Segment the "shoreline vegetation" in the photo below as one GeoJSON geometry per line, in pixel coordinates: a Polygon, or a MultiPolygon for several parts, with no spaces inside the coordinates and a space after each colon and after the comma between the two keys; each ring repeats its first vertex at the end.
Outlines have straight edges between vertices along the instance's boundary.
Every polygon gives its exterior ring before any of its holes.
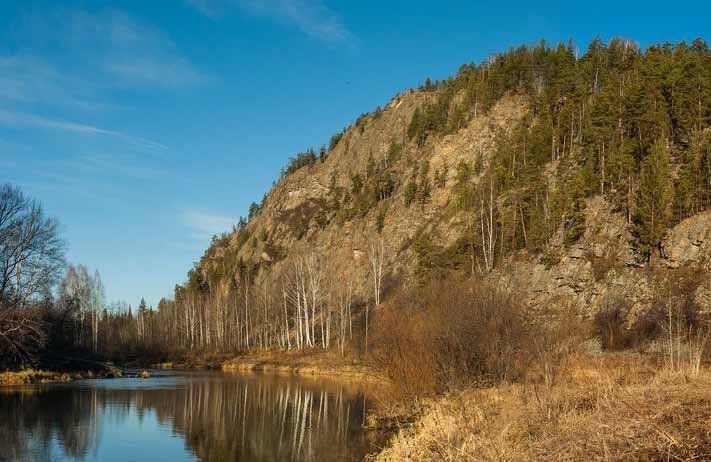
{"type": "Polygon", "coordinates": [[[0,371],[0,387],[36,384],[62,383],[80,380],[122,378],[150,378],[150,373],[144,369],[127,366],[117,366],[113,363],[83,358],[69,357],[62,357],[44,361],[40,367],[0,371]]]}
{"type": "Polygon", "coordinates": [[[285,351],[276,350],[258,351],[237,355],[195,356],[176,361],[168,361],[151,364],[152,369],[206,369],[219,370],[225,372],[257,372],[304,376],[309,375],[326,377],[330,379],[349,379],[370,382],[387,383],[387,379],[381,372],[355,357],[343,357],[331,351],[301,351],[297,350],[285,351]]]}
{"type": "Polygon", "coordinates": [[[388,445],[373,460],[378,462],[463,461],[490,461],[513,460],[521,461],[692,460],[711,460],[711,373],[705,369],[697,376],[667,367],[656,358],[636,353],[605,353],[575,354],[564,360],[555,383],[505,383],[483,388],[472,387],[461,389],[426,402],[414,421],[401,426],[388,445]]]}
{"type": "MultiPolygon", "coordinates": [[[[652,309],[631,326],[605,310],[586,322],[560,306],[532,313],[516,294],[480,281],[467,279],[442,281],[396,291],[375,311],[370,350],[291,349],[255,349],[239,354],[176,351],[163,357],[177,360],[154,365],[162,368],[215,369],[222,371],[324,377],[374,383],[368,398],[377,405],[362,425],[370,430],[382,432],[390,441],[371,459],[382,462],[418,461],[541,460],[710,460],[711,454],[711,374],[707,347],[711,336],[706,311],[681,292],[662,293],[652,309]]],[[[67,375],[40,372],[14,375],[16,383],[67,379],[67,375]]],[[[110,363],[81,359],[63,358],[74,367],[113,367],[110,363]]],[[[124,361],[125,367],[145,368],[147,357],[124,361]]]]}
{"type": "Polygon", "coordinates": [[[374,383],[387,384],[388,380],[380,371],[355,358],[345,358],[328,351],[305,352],[301,351],[257,351],[239,355],[193,355],[188,358],[149,364],[143,361],[131,361],[118,366],[108,363],[79,359],[70,359],[76,363],[84,363],[85,369],[73,367],[66,368],[36,369],[31,368],[0,372],[0,386],[42,383],[68,382],[75,380],[134,377],[139,377],[147,369],[170,370],[213,370],[227,373],[234,372],[272,373],[281,375],[320,376],[335,380],[343,379],[374,383]],[[91,368],[86,365],[90,362],[91,368]]]}
{"type": "Polygon", "coordinates": [[[114,378],[127,377],[135,377],[139,374],[126,374],[120,371],[94,371],[90,370],[74,371],[60,371],[37,369],[24,369],[17,371],[8,371],[0,372],[0,387],[37,384],[61,383],[81,380],[114,378]]]}
{"type": "Polygon", "coordinates": [[[85,378],[89,378],[88,374],[84,374],[79,372],[58,372],[42,370],[27,369],[16,371],[8,371],[0,372],[0,386],[12,386],[33,384],[42,383],[40,384],[48,383],[67,382],[75,380],[80,380],[85,378]]]}

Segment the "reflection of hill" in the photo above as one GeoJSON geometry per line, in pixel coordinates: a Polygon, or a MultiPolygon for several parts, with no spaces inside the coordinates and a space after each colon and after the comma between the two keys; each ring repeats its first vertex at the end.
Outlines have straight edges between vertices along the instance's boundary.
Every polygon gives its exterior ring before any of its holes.
{"type": "MultiPolygon", "coordinates": [[[[156,415],[158,423],[171,428],[185,440],[187,446],[200,460],[209,461],[237,460],[243,461],[300,460],[327,461],[360,460],[371,446],[368,436],[361,428],[364,403],[363,395],[345,385],[266,377],[193,376],[171,388],[120,389],[64,386],[50,387],[31,393],[16,392],[3,394],[0,400],[0,419],[14,423],[12,427],[0,426],[0,452],[9,460],[53,460],[50,442],[56,438],[64,456],[70,459],[83,459],[100,444],[100,424],[105,418],[128,425],[128,412],[133,408],[138,416],[156,415]]],[[[103,438],[110,439],[112,435],[104,431],[103,438]]]]}

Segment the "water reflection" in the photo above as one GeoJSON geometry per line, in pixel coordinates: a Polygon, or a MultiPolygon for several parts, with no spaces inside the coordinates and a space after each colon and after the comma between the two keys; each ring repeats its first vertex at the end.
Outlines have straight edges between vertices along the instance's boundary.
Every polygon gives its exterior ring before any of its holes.
{"type": "Polygon", "coordinates": [[[146,380],[122,379],[0,390],[0,461],[30,460],[35,461],[80,460],[163,460],[244,461],[329,461],[360,460],[378,443],[377,437],[361,428],[366,403],[363,393],[349,385],[309,379],[282,378],[274,376],[239,376],[216,374],[198,374],[179,377],[169,376],[146,380]]]}

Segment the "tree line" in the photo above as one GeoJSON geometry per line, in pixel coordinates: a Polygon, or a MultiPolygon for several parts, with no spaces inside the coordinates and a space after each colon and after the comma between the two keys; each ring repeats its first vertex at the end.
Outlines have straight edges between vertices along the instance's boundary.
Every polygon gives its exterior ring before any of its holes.
{"type": "Polygon", "coordinates": [[[104,288],[99,271],[91,273],[85,265],[68,265],[64,255],[65,244],[60,235],[58,220],[46,216],[40,202],[27,196],[18,188],[9,184],[0,185],[0,368],[36,365],[40,362],[45,363],[64,356],[91,356],[100,357],[117,343],[114,337],[121,334],[121,320],[127,321],[125,310],[109,307],[105,299],[104,288]]]}
{"type": "MultiPolygon", "coordinates": [[[[223,272],[192,270],[185,284],[176,286],[173,300],[162,299],[154,310],[142,299],[136,310],[124,303],[107,303],[99,271],[91,273],[85,265],[67,265],[57,221],[46,217],[40,204],[24,195],[19,189],[8,184],[0,189],[0,251],[2,276],[0,298],[0,367],[31,366],[67,356],[126,360],[167,357],[190,351],[232,352],[256,348],[321,349],[337,348],[343,354],[355,344],[367,344],[368,317],[369,309],[354,297],[354,281],[344,284],[328,271],[323,254],[309,252],[294,260],[283,272],[258,279],[259,267],[239,259],[232,268],[222,267],[223,272]]],[[[372,271],[366,275],[374,293],[372,302],[379,305],[383,274],[384,246],[373,246],[364,263],[372,271]]]]}
{"type": "Polygon", "coordinates": [[[138,313],[125,317],[128,335],[114,339],[117,351],[127,354],[141,352],[164,357],[174,357],[187,352],[232,352],[274,348],[286,350],[335,349],[343,356],[355,350],[367,351],[370,307],[379,305],[383,290],[384,267],[386,258],[384,244],[372,245],[363,261],[363,281],[350,280],[342,274],[333,274],[327,266],[325,256],[312,250],[294,258],[291,263],[280,271],[257,277],[260,268],[239,259],[233,272],[226,276],[222,272],[192,269],[185,285],[176,285],[173,299],[162,298],[156,309],[139,309],[138,313]],[[366,284],[370,289],[371,296],[364,300],[355,296],[355,284],[366,284]]]}

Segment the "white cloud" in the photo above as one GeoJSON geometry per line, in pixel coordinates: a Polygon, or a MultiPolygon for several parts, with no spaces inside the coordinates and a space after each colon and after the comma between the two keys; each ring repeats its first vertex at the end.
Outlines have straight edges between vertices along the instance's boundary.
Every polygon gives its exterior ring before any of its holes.
{"type": "Polygon", "coordinates": [[[230,231],[236,221],[231,218],[221,215],[215,213],[202,210],[192,209],[182,211],[181,218],[184,225],[190,230],[190,234],[192,238],[201,240],[208,239],[215,235],[225,232],[230,231]]]}
{"type": "Polygon", "coordinates": [[[271,18],[283,23],[294,25],[307,35],[328,43],[352,43],[354,37],[337,15],[320,0],[185,0],[193,7],[204,15],[214,20],[218,19],[230,5],[235,5],[252,14],[271,18]]]}

